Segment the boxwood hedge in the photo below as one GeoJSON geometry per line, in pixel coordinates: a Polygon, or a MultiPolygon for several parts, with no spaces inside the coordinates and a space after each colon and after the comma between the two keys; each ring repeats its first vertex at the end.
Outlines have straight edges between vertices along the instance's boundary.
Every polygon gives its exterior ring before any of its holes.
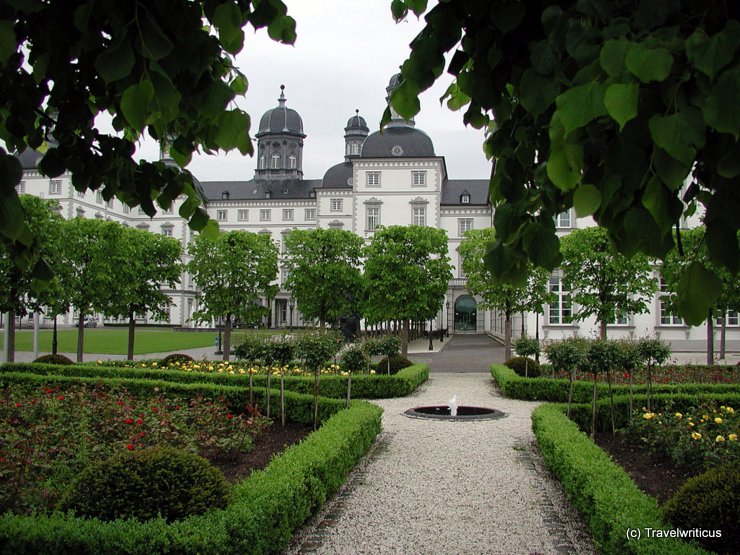
{"type": "MultiPolygon", "coordinates": [[[[13,363],[0,365],[0,373],[13,372],[26,372],[36,374],[89,377],[131,379],[151,379],[170,382],[185,383],[211,383],[247,387],[249,379],[248,375],[199,372],[188,372],[177,370],[114,367],[103,365],[92,365],[80,364],[69,366],[33,363],[13,363]]],[[[374,374],[358,374],[352,376],[352,397],[356,399],[371,399],[400,397],[408,395],[429,378],[429,367],[425,364],[417,364],[403,369],[394,375],[374,374]]],[[[338,399],[346,397],[347,377],[338,375],[326,375],[320,378],[319,396],[338,399]]],[[[313,392],[313,376],[293,376],[287,375],[284,380],[286,390],[308,394],[313,392]]],[[[265,375],[253,375],[253,386],[264,388],[266,380],[265,375]]],[[[278,380],[273,377],[271,387],[277,387],[278,380]]]]}
{"type": "MultiPolygon", "coordinates": [[[[329,496],[336,492],[351,469],[369,448],[380,429],[382,409],[365,401],[354,401],[348,410],[340,410],[345,404],[338,400],[320,399],[320,410],[325,421],[320,429],[273,460],[265,470],[254,473],[234,487],[234,501],[226,508],[168,524],[162,518],[149,521],[119,520],[111,522],[78,518],[68,513],[55,513],[50,516],[20,516],[7,513],[0,517],[0,550],[4,553],[134,553],[278,553],[287,545],[294,530],[316,511],[329,496]]],[[[139,394],[156,394],[156,388],[178,394],[197,394],[225,396],[230,400],[244,400],[245,388],[204,383],[183,384],[152,380],[127,380],[118,378],[105,380],[109,385],[122,385],[139,394]]],[[[61,387],[73,383],[98,383],[99,377],[58,376],[5,372],[0,375],[0,383],[53,383],[61,387]]],[[[311,396],[286,392],[287,412],[290,419],[305,422],[311,422],[311,396]]]]}

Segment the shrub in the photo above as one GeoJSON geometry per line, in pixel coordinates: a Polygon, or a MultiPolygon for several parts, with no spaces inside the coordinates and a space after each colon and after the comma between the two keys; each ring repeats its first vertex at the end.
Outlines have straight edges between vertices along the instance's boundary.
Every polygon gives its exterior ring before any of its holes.
{"type": "Polygon", "coordinates": [[[37,363],[41,363],[63,365],[71,365],[75,363],[65,356],[60,354],[47,354],[39,357],[32,362],[37,363]]]}
{"type": "Polygon", "coordinates": [[[402,369],[413,365],[413,363],[407,358],[399,354],[390,356],[390,361],[387,356],[380,360],[377,365],[378,372],[383,373],[389,373],[392,375],[398,373],[402,369]]]}
{"type": "Polygon", "coordinates": [[[125,451],[117,454],[105,461],[92,465],[82,472],[60,503],[60,510],[74,510],[76,515],[108,521],[133,517],[143,522],[160,516],[168,521],[179,520],[188,516],[227,506],[230,494],[230,487],[220,470],[214,467],[205,459],[195,454],[169,447],[155,447],[137,451],[125,451]]]}
{"type": "Polygon", "coordinates": [[[703,546],[719,553],[732,553],[740,543],[740,482],[740,475],[735,464],[724,464],[687,480],[676,493],[663,507],[664,516],[677,528],[685,530],[698,529],[710,531],[721,530],[721,537],[712,536],[699,539],[703,546]]]}
{"type": "Polygon", "coordinates": [[[366,371],[369,364],[370,360],[365,350],[360,346],[351,346],[345,350],[341,357],[341,362],[344,369],[350,371],[359,372],[366,371]]]}
{"type": "Polygon", "coordinates": [[[504,365],[513,370],[514,372],[523,377],[536,377],[540,375],[539,370],[539,364],[533,359],[526,357],[513,357],[504,362],[504,365]]]}
{"type": "Polygon", "coordinates": [[[540,342],[535,338],[531,338],[527,336],[522,336],[515,340],[514,345],[515,352],[520,356],[525,357],[537,357],[540,353],[540,342]]]}
{"type": "Polygon", "coordinates": [[[160,365],[164,367],[174,366],[176,364],[188,364],[196,362],[192,357],[186,354],[175,353],[168,355],[162,359],[160,365]]]}

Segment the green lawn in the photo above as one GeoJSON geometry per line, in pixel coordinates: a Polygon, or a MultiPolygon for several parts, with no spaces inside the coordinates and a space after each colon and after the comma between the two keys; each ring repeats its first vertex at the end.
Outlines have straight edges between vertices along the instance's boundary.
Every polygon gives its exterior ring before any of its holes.
{"type": "MultiPolygon", "coordinates": [[[[163,329],[138,328],[136,332],[135,345],[135,354],[143,354],[174,351],[213,346],[217,332],[179,332],[163,329]]],[[[84,353],[127,354],[128,332],[127,328],[110,328],[86,328],[84,335],[84,353]]],[[[58,331],[58,352],[77,352],[77,329],[63,329],[58,331]]],[[[18,330],[16,336],[16,351],[33,351],[33,330],[18,330]]],[[[44,329],[39,331],[39,352],[51,352],[52,331],[44,329]]],[[[286,330],[259,330],[247,332],[241,331],[232,333],[232,345],[236,344],[245,333],[255,333],[261,336],[270,336],[286,330]]]]}

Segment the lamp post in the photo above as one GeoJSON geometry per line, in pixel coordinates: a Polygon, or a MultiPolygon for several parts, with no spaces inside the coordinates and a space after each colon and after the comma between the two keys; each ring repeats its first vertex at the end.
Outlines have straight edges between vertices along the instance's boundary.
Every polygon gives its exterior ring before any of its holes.
{"type": "Polygon", "coordinates": [[[293,312],[295,305],[294,301],[292,298],[289,300],[290,320],[290,330],[292,334],[293,328],[293,312]]]}
{"type": "Polygon", "coordinates": [[[449,300],[447,301],[446,302],[446,324],[447,324],[446,328],[447,330],[447,334],[449,334],[449,314],[450,304],[449,300]]]}
{"type": "Polygon", "coordinates": [[[222,345],[222,321],[221,317],[219,317],[217,322],[218,334],[217,346],[217,350],[215,354],[223,354],[222,345]]]}
{"type": "Polygon", "coordinates": [[[432,340],[433,342],[432,335],[432,330],[433,320],[434,319],[430,318],[429,323],[429,334],[428,332],[429,339],[429,343],[428,350],[433,350],[433,345],[432,340]]]}

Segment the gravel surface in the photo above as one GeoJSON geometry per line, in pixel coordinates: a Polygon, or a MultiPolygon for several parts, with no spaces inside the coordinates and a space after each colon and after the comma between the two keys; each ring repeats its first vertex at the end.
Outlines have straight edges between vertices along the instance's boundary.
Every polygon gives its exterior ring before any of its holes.
{"type": "Polygon", "coordinates": [[[377,401],[384,409],[383,430],[372,451],[351,475],[345,488],[298,534],[287,553],[348,554],[394,553],[433,554],[535,554],[595,553],[595,549],[581,519],[564,498],[561,488],[544,467],[534,444],[530,416],[537,403],[504,399],[497,392],[488,374],[433,373],[428,382],[410,397],[377,401]],[[456,393],[460,405],[489,406],[505,412],[506,418],[477,422],[451,422],[409,418],[402,413],[413,406],[445,404],[456,393]]]}

